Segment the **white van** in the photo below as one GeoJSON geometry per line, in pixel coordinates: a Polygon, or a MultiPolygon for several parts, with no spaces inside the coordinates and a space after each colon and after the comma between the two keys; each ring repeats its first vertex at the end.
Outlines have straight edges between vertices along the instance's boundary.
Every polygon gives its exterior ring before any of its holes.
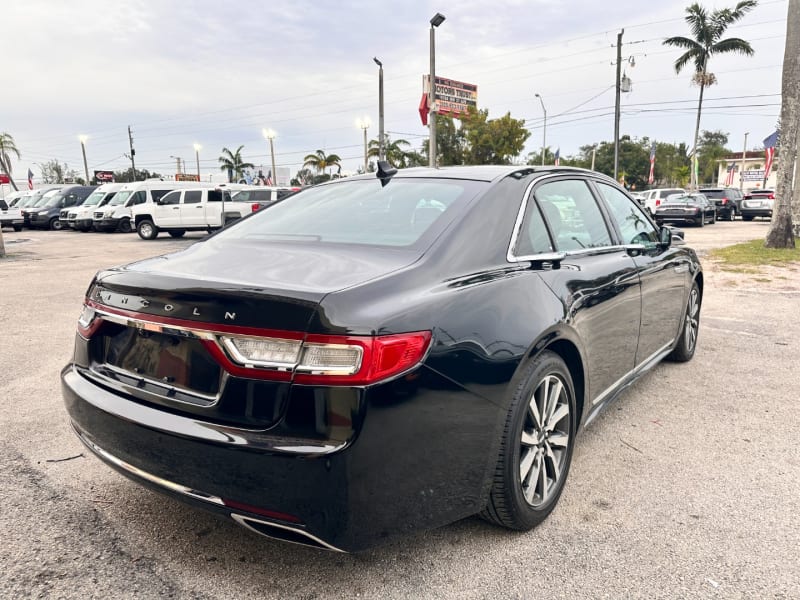
{"type": "Polygon", "coordinates": [[[126,185],[122,183],[109,183],[100,185],[92,194],[91,193],[81,205],[70,208],[68,212],[65,225],[72,229],[86,232],[93,228],[93,222],[94,212],[98,209],[106,205],[112,199],[115,194],[126,185]]]}
{"type": "Polygon", "coordinates": [[[115,193],[114,197],[101,209],[96,209],[93,214],[93,227],[98,231],[112,232],[117,230],[126,233],[133,231],[131,208],[137,205],[151,203],[173,190],[191,188],[210,188],[217,187],[214,183],[166,181],[149,179],[145,181],[128,183],[115,193]]]}

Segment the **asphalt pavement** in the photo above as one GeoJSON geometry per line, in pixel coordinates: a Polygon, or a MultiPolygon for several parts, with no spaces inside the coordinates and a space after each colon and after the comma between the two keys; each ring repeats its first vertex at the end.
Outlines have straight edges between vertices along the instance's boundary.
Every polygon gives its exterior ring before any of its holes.
{"type": "Polygon", "coordinates": [[[474,518],[406,538],[363,554],[343,555],[267,540],[235,525],[142,488],[114,472],[85,450],[71,431],[60,395],[59,372],[71,355],[76,322],[86,288],[96,270],[188,246],[200,238],[141,240],[134,234],[3,231],[9,258],[0,262],[0,398],[6,407],[0,414],[0,597],[15,598],[590,598],[800,598],[800,419],[798,415],[800,392],[800,268],[760,269],[754,273],[726,271],[706,257],[708,249],[766,235],[767,222],[736,222],[686,229],[686,241],[703,257],[706,283],[698,350],[690,364],[663,363],[632,387],[578,439],[568,482],[558,507],[547,521],[530,533],[511,533],[474,518]]]}

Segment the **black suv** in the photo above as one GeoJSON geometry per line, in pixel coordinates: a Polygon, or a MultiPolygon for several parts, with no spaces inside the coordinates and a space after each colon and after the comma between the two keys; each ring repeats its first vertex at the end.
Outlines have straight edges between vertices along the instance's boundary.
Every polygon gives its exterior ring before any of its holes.
{"type": "Polygon", "coordinates": [[[716,188],[704,188],[697,190],[715,203],[718,219],[723,220],[733,221],[736,215],[741,213],[741,203],[743,196],[742,192],[736,188],[731,188],[720,187],[716,188]]]}

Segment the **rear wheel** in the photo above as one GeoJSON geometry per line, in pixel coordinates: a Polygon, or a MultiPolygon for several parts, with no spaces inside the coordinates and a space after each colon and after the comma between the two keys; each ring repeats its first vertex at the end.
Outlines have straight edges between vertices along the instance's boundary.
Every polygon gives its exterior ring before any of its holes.
{"type": "Polygon", "coordinates": [[[705,216],[703,213],[695,222],[695,224],[699,227],[704,227],[705,225],[705,216]]]}
{"type": "Polygon", "coordinates": [[[716,212],[714,212],[711,219],[710,224],[715,224],[717,219],[716,216],[716,212]]]}
{"type": "Polygon", "coordinates": [[[149,240],[155,239],[157,236],[159,231],[157,227],[155,226],[151,220],[147,219],[139,222],[137,226],[137,233],[142,239],[149,240]]]}
{"type": "Polygon", "coordinates": [[[735,211],[732,207],[728,214],[728,218],[727,220],[732,222],[735,218],[735,211]]]}
{"type": "Polygon", "coordinates": [[[531,529],[544,520],[555,507],[565,484],[571,461],[574,444],[576,417],[574,389],[569,371],[563,360],[554,353],[545,350],[531,362],[513,397],[504,428],[499,458],[487,507],[481,514],[486,519],[505,528],[523,531],[531,529]]]}
{"type": "Polygon", "coordinates": [[[129,219],[124,219],[119,223],[118,227],[119,231],[123,233],[129,233],[133,230],[132,229],[131,223],[129,219]]]}
{"type": "Polygon", "coordinates": [[[15,232],[19,232],[22,231],[22,226],[20,225],[13,225],[13,228],[15,232]]]}
{"type": "Polygon", "coordinates": [[[701,300],[698,283],[694,282],[690,292],[684,317],[683,326],[677,344],[667,358],[670,360],[678,362],[687,362],[692,358],[695,352],[699,328],[701,300]]]}
{"type": "Polygon", "coordinates": [[[171,237],[176,238],[180,238],[184,236],[186,232],[185,230],[171,230],[168,232],[171,237]]]}
{"type": "Polygon", "coordinates": [[[50,220],[49,225],[49,229],[54,230],[61,230],[63,229],[63,225],[61,222],[58,217],[55,217],[50,220]]]}

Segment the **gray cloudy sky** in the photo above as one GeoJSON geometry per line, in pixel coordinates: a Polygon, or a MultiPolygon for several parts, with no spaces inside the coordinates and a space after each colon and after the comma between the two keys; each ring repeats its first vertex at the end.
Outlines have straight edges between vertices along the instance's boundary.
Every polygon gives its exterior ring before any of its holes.
{"type": "MultiPolygon", "coordinates": [[[[276,130],[276,163],[297,170],[305,155],[319,148],[341,155],[345,169],[354,171],[363,159],[362,133],[354,122],[363,115],[371,118],[370,138],[377,137],[377,68],[371,58],[377,55],[385,65],[386,129],[393,137],[406,139],[417,148],[427,135],[417,112],[423,75],[428,69],[428,20],[438,11],[448,18],[437,31],[437,75],[477,84],[479,105],[496,118],[509,111],[532,129],[524,153],[541,146],[541,107],[534,93],[542,94],[548,111],[547,144],[567,155],[578,152],[579,146],[613,138],[615,33],[624,26],[624,56],[634,55],[636,66],[627,68],[634,90],[623,96],[622,134],[691,144],[698,88],[690,86],[691,70],[676,77],[672,65],[678,53],[661,45],[663,37],[689,34],[682,15],[688,0],[598,2],[586,0],[486,0],[379,2],[234,1],[110,0],[26,0],[5,5],[2,32],[6,58],[0,115],[0,130],[13,134],[23,158],[15,164],[15,175],[23,178],[29,167],[39,176],[37,163],[56,158],[82,171],[78,134],[86,134],[89,168],[117,169],[127,167],[127,125],[133,128],[138,167],[172,174],[176,164],[170,156],[182,156],[190,173],[195,171],[194,143],[200,143],[201,172],[217,172],[221,148],[244,145],[244,156],[257,165],[269,165],[268,146],[260,134],[264,126],[276,130]]],[[[787,0],[764,1],[728,34],[750,40],[757,54],[753,57],[717,56],[709,66],[720,82],[708,91],[702,127],[729,132],[732,147],[739,149],[747,130],[752,148],[773,131],[780,109],[780,82],[787,13],[787,0]]],[[[705,4],[710,8],[734,5],[732,1],[705,4]]]]}

